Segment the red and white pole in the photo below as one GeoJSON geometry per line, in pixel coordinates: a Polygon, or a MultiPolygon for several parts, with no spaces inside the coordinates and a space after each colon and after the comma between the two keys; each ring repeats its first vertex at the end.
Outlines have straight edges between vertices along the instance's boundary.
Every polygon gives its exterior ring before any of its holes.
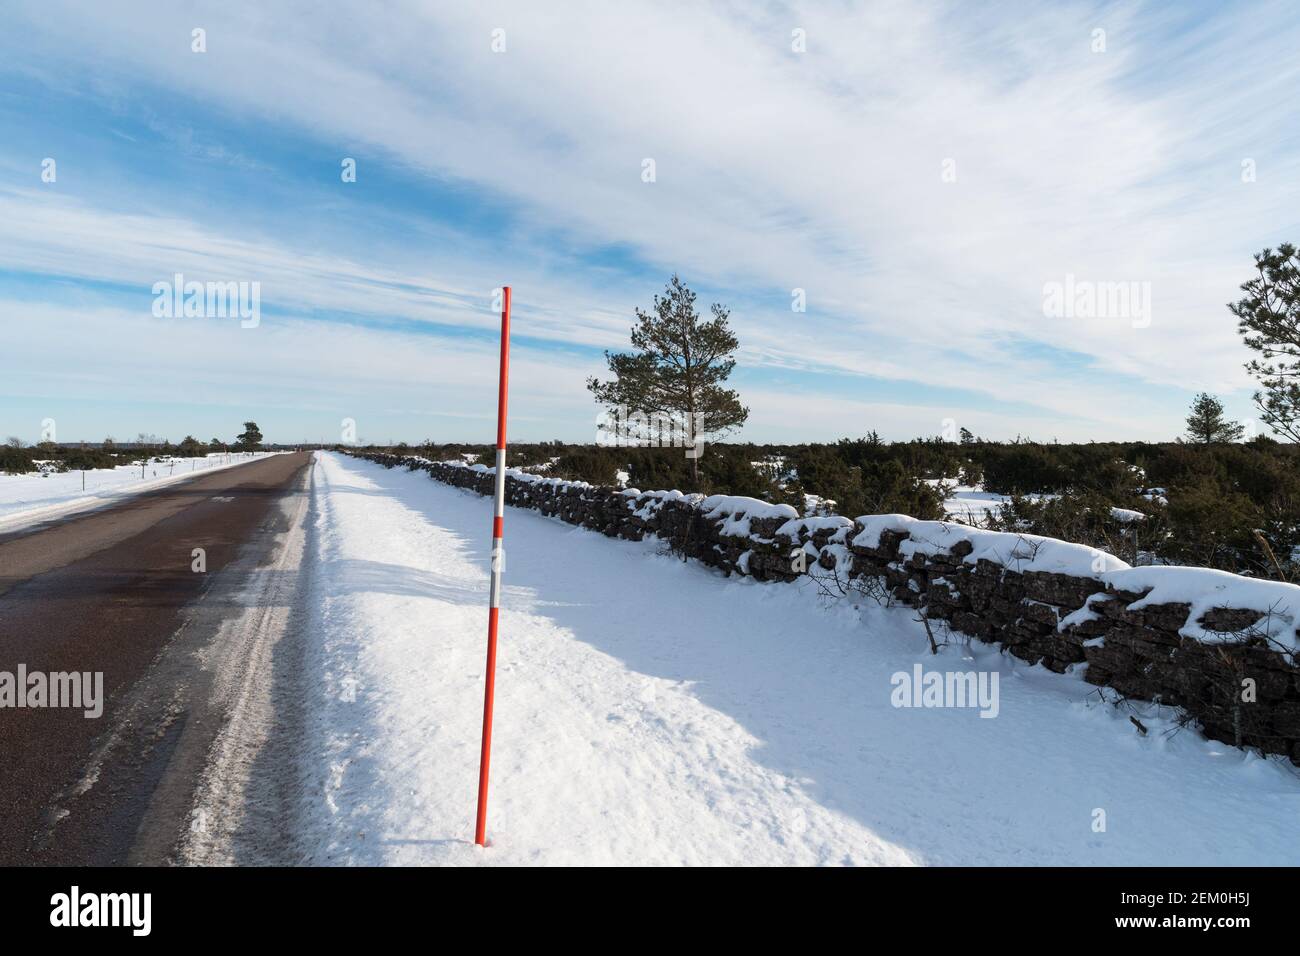
{"type": "Polygon", "coordinates": [[[503,541],[503,520],[505,491],[507,406],[511,288],[505,285],[502,290],[502,300],[498,422],[496,452],[493,533],[485,691],[475,841],[477,845],[486,846],[486,822],[494,695],[494,685],[498,635],[498,623],[502,567],[504,562],[503,541]]]}

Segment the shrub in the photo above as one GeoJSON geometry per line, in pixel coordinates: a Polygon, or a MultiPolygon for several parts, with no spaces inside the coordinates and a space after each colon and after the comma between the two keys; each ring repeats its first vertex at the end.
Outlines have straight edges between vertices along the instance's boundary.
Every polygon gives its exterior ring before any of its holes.
{"type": "Polygon", "coordinates": [[[33,449],[6,444],[0,447],[0,471],[16,474],[26,473],[34,469],[33,462],[34,458],[33,449]]]}
{"type": "Polygon", "coordinates": [[[621,455],[617,454],[618,450],[597,447],[572,450],[561,456],[550,469],[550,473],[556,477],[572,480],[584,481],[592,484],[608,486],[616,484],[616,473],[621,467],[621,455]]]}
{"type": "Polygon", "coordinates": [[[987,490],[1002,494],[1050,493],[1064,490],[1070,484],[1070,472],[1059,451],[1051,451],[1036,443],[1004,446],[987,446],[984,453],[983,467],[984,485],[987,490]]]}
{"type": "Polygon", "coordinates": [[[990,518],[989,526],[997,530],[1026,533],[1083,544],[1114,555],[1132,564],[1139,564],[1139,550],[1150,550],[1163,534],[1164,520],[1159,508],[1141,500],[1128,500],[1114,506],[1111,499],[1095,492],[1072,492],[1049,498],[1014,497],[990,518]],[[1114,514],[1112,506],[1144,513],[1144,519],[1124,520],[1114,514]]]}

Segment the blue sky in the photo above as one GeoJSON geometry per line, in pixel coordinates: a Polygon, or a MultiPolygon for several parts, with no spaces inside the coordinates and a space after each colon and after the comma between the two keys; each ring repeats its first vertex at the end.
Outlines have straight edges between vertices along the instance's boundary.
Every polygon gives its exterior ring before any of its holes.
{"type": "Polygon", "coordinates": [[[61,440],[163,436],[231,437],[251,417],[273,441],[338,440],[343,418],[355,420],[362,440],[491,440],[495,410],[495,286],[515,287],[511,437],[594,441],[596,412],[583,383],[602,370],[602,351],[624,347],[633,316],[676,271],[708,302],[728,304],[742,348],[733,382],[752,411],[742,437],[757,441],[829,440],[874,430],[891,439],[939,433],[948,419],[991,438],[1173,438],[1196,390],[1219,392],[1237,418],[1251,418],[1244,352],[1227,309],[1259,249],[1300,235],[1300,107],[1295,96],[1300,18],[1284,4],[997,4],[567,4],[394,2],[382,18],[364,4],[329,10],[298,2],[80,4],[19,1],[0,43],[0,432],[33,441],[51,418],[61,440]],[[154,317],[152,285],[180,273],[193,280],[259,283],[262,320],[154,317]],[[1150,291],[1150,316],[1045,315],[1044,286],[1070,276],[1082,283],[1136,283],[1150,291]],[[357,182],[341,181],[342,159],[356,159],[357,182]],[[806,290],[807,312],[791,312],[793,289],[806,290]],[[56,181],[41,181],[44,159],[56,160],[56,181]],[[205,30],[206,52],[192,51],[193,29],[205,30]],[[655,160],[655,182],[641,180],[644,159],[655,160]]]}

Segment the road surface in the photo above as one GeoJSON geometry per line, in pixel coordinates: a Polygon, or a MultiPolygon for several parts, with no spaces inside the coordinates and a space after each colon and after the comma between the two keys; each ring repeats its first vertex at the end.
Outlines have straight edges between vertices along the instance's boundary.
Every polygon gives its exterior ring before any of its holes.
{"type": "Polygon", "coordinates": [[[88,719],[80,709],[0,708],[0,820],[0,864],[114,864],[175,862],[180,844],[213,821],[193,817],[194,796],[224,725],[246,692],[248,661],[268,667],[265,636],[230,624],[260,610],[253,624],[265,624],[273,604],[283,617],[292,597],[294,568],[285,564],[284,542],[305,507],[309,453],[272,456],[137,496],[113,507],[34,530],[0,536],[0,673],[103,672],[103,716],[88,719]],[[205,568],[196,570],[196,549],[202,549],[205,568]]]}

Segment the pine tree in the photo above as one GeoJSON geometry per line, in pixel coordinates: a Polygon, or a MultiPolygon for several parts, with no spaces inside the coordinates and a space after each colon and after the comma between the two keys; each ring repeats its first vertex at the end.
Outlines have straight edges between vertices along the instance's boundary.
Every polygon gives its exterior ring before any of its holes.
{"type": "MultiPolygon", "coordinates": [[[[662,296],[656,294],[652,313],[636,309],[637,324],[631,331],[632,353],[605,354],[613,379],[603,383],[592,377],[586,384],[597,401],[616,415],[634,413],[651,422],[670,419],[687,432],[688,444],[702,442],[706,436],[713,440],[744,424],[749,410],[741,405],[736,391],[722,387],[736,365],[733,356],[739,342],[729,327],[729,310],[716,303],[711,306],[712,319],[703,322],[694,307],[696,296],[674,273],[662,296]]],[[[692,479],[698,486],[698,458],[691,455],[692,479]]]]}
{"type": "Polygon", "coordinates": [[[236,440],[239,445],[250,450],[256,450],[260,445],[263,439],[263,436],[256,422],[249,421],[244,423],[244,432],[237,436],[236,440]]]}
{"type": "Polygon", "coordinates": [[[1187,419],[1187,439],[1193,443],[1206,444],[1238,441],[1245,430],[1241,424],[1226,420],[1223,415],[1223,406],[1215,397],[1205,393],[1200,393],[1193,402],[1190,414],[1187,419]]]}
{"type": "Polygon", "coordinates": [[[1239,319],[1238,327],[1245,345],[1261,355],[1246,364],[1246,369],[1260,381],[1263,390],[1255,393],[1254,400],[1261,413],[1260,417],[1274,432],[1300,442],[1300,253],[1294,245],[1285,243],[1275,252],[1267,248],[1255,256],[1256,276],[1240,287],[1247,295],[1227,308],[1239,319]]]}

